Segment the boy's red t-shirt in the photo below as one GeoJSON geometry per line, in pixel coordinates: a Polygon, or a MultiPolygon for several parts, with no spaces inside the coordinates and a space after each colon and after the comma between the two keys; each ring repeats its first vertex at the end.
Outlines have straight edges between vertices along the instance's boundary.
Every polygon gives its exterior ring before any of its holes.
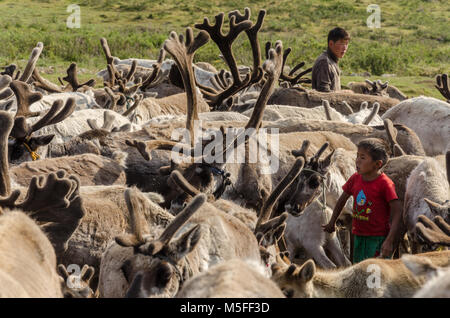
{"type": "Polygon", "coordinates": [[[398,199],[393,181],[389,177],[383,173],[372,181],[364,181],[359,173],[354,173],[349,179],[341,188],[348,194],[354,197],[353,212],[352,233],[356,235],[365,236],[385,236],[389,233],[390,227],[389,223],[390,217],[390,211],[389,202],[395,199],[398,199]]]}

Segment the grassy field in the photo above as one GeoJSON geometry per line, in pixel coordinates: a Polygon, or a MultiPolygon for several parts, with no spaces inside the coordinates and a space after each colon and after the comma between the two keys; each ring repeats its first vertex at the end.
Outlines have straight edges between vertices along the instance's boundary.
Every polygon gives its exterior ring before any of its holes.
{"type": "MultiPolygon", "coordinates": [[[[397,86],[410,96],[423,94],[440,98],[440,94],[434,87],[434,75],[450,71],[450,6],[447,0],[402,0],[398,1],[348,0],[335,1],[315,0],[256,0],[248,4],[252,12],[252,21],[256,20],[259,9],[267,9],[267,14],[259,37],[261,46],[267,41],[283,40],[284,47],[293,47],[288,60],[290,65],[304,60],[309,67],[325,47],[327,32],[336,25],[342,26],[352,34],[352,40],[347,54],[340,63],[344,73],[343,84],[363,79],[350,74],[368,71],[372,74],[371,79],[382,78],[397,86]],[[366,10],[367,6],[374,2],[381,7],[381,29],[371,29],[367,27],[366,20],[370,14],[366,10]],[[395,77],[382,77],[383,74],[395,74],[395,77]]],[[[234,0],[211,1],[201,0],[182,1],[178,0],[155,1],[141,0],[118,1],[104,0],[81,0],[77,2],[81,9],[81,28],[68,28],[65,21],[72,14],[66,10],[73,1],[33,0],[12,1],[0,0],[0,9],[3,14],[0,23],[1,30],[0,67],[13,63],[23,66],[36,42],[44,42],[44,51],[37,65],[53,80],[63,75],[70,62],[77,62],[82,74],[81,79],[90,77],[105,66],[105,61],[99,41],[101,37],[107,37],[113,55],[123,58],[133,57],[154,59],[170,31],[183,32],[187,26],[193,27],[207,16],[212,22],[217,13],[239,9],[243,13],[244,3],[234,0]]],[[[211,41],[197,52],[195,61],[207,61],[219,68],[225,67],[218,56],[220,52],[211,41]]],[[[251,54],[246,36],[242,35],[237,39],[234,49],[239,64],[251,65],[251,54]]]]}

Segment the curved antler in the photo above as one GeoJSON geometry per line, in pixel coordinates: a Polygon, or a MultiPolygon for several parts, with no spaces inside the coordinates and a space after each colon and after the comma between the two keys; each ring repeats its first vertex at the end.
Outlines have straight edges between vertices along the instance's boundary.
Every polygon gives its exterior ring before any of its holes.
{"type": "Polygon", "coordinates": [[[447,103],[450,103],[450,88],[447,74],[440,74],[436,76],[436,84],[438,84],[434,86],[439,90],[443,97],[447,99],[447,103]]]}
{"type": "Polygon", "coordinates": [[[182,35],[178,36],[175,32],[171,31],[169,38],[164,43],[164,49],[173,56],[181,74],[187,97],[187,117],[186,128],[190,133],[191,140],[190,141],[192,147],[195,142],[194,137],[194,120],[198,120],[197,97],[195,86],[195,79],[192,66],[194,55],[196,50],[207,43],[209,40],[208,32],[202,31],[194,38],[192,28],[186,28],[186,37],[185,42],[182,35]]]}
{"type": "Polygon", "coordinates": [[[4,111],[0,111],[0,196],[5,196],[10,194],[11,190],[11,186],[9,173],[8,152],[8,137],[12,128],[13,128],[14,120],[12,116],[9,112],[4,111]]]}
{"type": "Polygon", "coordinates": [[[139,247],[139,252],[149,255],[154,255],[161,251],[164,246],[170,242],[170,241],[176,233],[189,219],[207,200],[206,195],[202,194],[197,194],[193,199],[176,217],[168,226],[160,236],[157,240],[150,242],[144,246],[139,247]]]}
{"type": "Polygon", "coordinates": [[[302,169],[305,163],[305,159],[303,157],[299,157],[295,162],[288,173],[281,181],[273,191],[265,202],[263,206],[255,228],[255,233],[259,232],[266,224],[271,217],[272,210],[274,205],[278,199],[284,191],[295,179],[298,175],[302,169]]]}

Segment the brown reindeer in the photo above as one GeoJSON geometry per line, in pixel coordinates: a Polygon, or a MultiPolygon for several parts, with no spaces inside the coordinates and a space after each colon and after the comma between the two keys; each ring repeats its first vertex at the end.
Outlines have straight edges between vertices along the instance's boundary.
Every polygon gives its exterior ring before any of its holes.
{"type": "MultiPolygon", "coordinates": [[[[311,259],[301,266],[295,265],[272,265],[274,274],[272,278],[282,290],[287,297],[301,298],[306,297],[358,298],[381,297],[385,298],[398,297],[411,297],[426,283],[424,278],[413,275],[400,259],[391,260],[371,258],[347,268],[336,270],[317,270],[314,263],[311,259]]],[[[448,266],[450,262],[450,250],[441,252],[433,252],[409,256],[426,258],[435,266],[448,266]]]]}
{"type": "Polygon", "coordinates": [[[344,115],[350,115],[349,111],[344,101],[350,106],[354,112],[358,112],[362,102],[366,101],[372,104],[378,102],[380,105],[379,114],[383,114],[390,108],[398,104],[400,100],[387,97],[353,93],[354,92],[343,91],[339,91],[327,93],[321,92],[314,90],[304,90],[293,88],[280,88],[273,93],[268,102],[269,104],[298,106],[302,107],[311,108],[322,105],[322,100],[328,100],[331,106],[344,115]]]}
{"type": "MultiPolygon", "coordinates": [[[[232,143],[224,146],[224,138],[217,139],[215,143],[223,146],[220,152],[214,154],[214,157],[206,155],[201,158],[193,158],[194,164],[184,164],[184,166],[172,167],[181,170],[188,181],[201,191],[206,193],[211,192],[214,186],[213,179],[213,173],[222,172],[225,165],[230,173],[230,178],[233,183],[233,190],[225,195],[241,197],[246,202],[247,206],[260,208],[263,201],[271,190],[271,178],[263,173],[265,167],[259,163],[254,163],[250,162],[249,153],[249,143],[247,138],[243,138],[245,132],[237,136],[232,143]],[[243,164],[225,163],[222,156],[232,149],[236,149],[244,141],[245,160],[243,164]],[[222,158],[221,162],[215,162],[214,158],[222,158]],[[237,146],[232,147],[237,140],[237,146]]],[[[282,56],[282,47],[281,42],[277,42],[275,50],[271,49],[270,59],[265,62],[263,66],[267,74],[267,78],[252,115],[245,126],[245,130],[250,130],[256,133],[261,125],[263,112],[269,95],[275,84],[281,72],[282,56]]],[[[137,148],[142,153],[145,158],[150,159],[150,149],[171,149],[178,143],[161,140],[159,141],[152,141],[146,145],[145,143],[134,141],[129,141],[128,144],[137,148]]],[[[166,193],[166,202],[169,203],[180,193],[178,191],[166,193]]],[[[193,127],[194,117],[188,117],[188,122],[193,123],[186,126],[190,133],[193,137],[193,127]]],[[[195,153],[194,147],[191,148],[187,145],[182,147],[189,154],[195,153]]],[[[163,171],[169,172],[171,168],[164,168],[163,171]]],[[[220,135],[224,136],[224,129],[221,129],[220,135]]],[[[183,58],[174,55],[176,60],[183,58]]],[[[195,109],[194,102],[191,107],[195,109]]]]}

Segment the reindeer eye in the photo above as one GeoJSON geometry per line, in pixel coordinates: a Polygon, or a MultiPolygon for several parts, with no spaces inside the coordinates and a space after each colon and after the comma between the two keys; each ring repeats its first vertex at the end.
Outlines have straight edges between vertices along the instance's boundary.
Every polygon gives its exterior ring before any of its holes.
{"type": "Polygon", "coordinates": [[[315,176],[311,177],[308,181],[308,186],[313,189],[314,189],[318,188],[320,184],[319,180],[317,176],[315,176]]]}

